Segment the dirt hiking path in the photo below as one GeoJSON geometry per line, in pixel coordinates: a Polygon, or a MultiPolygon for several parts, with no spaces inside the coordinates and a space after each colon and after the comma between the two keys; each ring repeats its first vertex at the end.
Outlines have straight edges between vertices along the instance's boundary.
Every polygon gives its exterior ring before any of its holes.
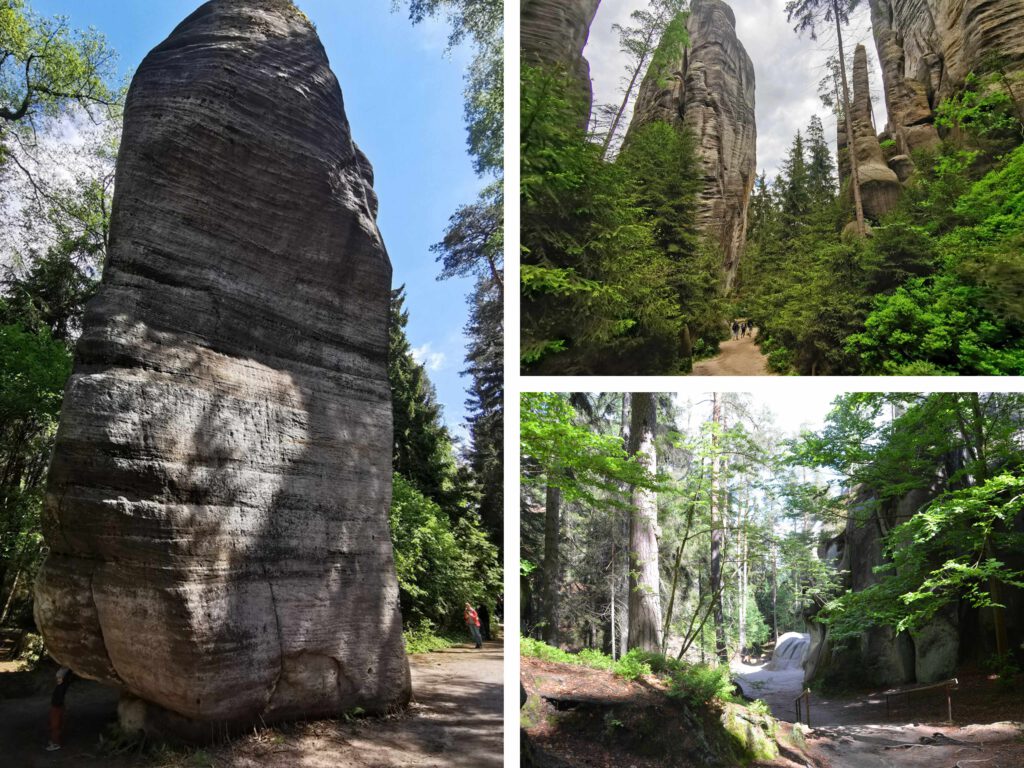
{"type": "Polygon", "coordinates": [[[691,375],[698,376],[756,376],[771,375],[767,366],[767,357],[761,353],[754,340],[757,334],[756,327],[751,335],[735,340],[721,342],[719,356],[696,363],[693,367],[691,375]]]}
{"type": "Polygon", "coordinates": [[[234,741],[229,745],[150,756],[101,754],[97,743],[105,726],[116,719],[118,692],[88,681],[77,680],[67,693],[67,720],[64,749],[49,754],[42,749],[47,740],[47,717],[53,672],[0,674],[0,703],[0,765],[24,768],[57,766],[97,768],[308,768],[498,768],[502,765],[503,650],[501,642],[489,642],[479,651],[468,645],[410,657],[414,702],[406,713],[391,718],[320,721],[277,726],[234,741]],[[25,676],[20,680],[9,679],[9,675],[25,676]]]}
{"type": "MultiPolygon", "coordinates": [[[[811,693],[811,729],[805,729],[806,754],[815,768],[976,768],[1019,768],[1024,765],[1024,728],[1021,723],[1008,721],[1017,714],[1017,706],[1008,705],[1003,715],[1006,721],[959,725],[944,722],[947,702],[941,696],[919,700],[911,710],[894,710],[890,719],[886,719],[885,698],[879,693],[834,697],[811,693]]],[[[768,670],[762,665],[733,664],[733,671],[748,696],[764,699],[777,719],[791,722],[795,720],[794,700],[802,690],[803,669],[768,670]]],[[[958,705],[954,699],[954,718],[958,705]]]]}

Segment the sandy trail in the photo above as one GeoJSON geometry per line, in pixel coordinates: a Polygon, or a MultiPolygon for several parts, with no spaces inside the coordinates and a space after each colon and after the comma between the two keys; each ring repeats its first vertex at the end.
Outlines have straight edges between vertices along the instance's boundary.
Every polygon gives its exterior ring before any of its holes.
{"type": "Polygon", "coordinates": [[[756,327],[751,335],[735,340],[731,339],[720,344],[720,354],[713,358],[696,363],[693,367],[691,375],[698,376],[752,376],[771,375],[767,367],[767,357],[761,353],[754,341],[757,334],[756,327]]]}
{"type": "MultiPolygon", "coordinates": [[[[957,726],[942,721],[945,701],[933,708],[917,710],[913,714],[930,718],[931,722],[906,722],[904,713],[894,712],[892,720],[886,721],[885,696],[871,695],[860,697],[824,697],[811,693],[811,727],[806,736],[807,752],[816,768],[990,768],[1018,768],[1024,764],[1024,731],[1019,723],[1006,722],[957,726]]],[[[764,699],[777,719],[793,722],[795,718],[794,700],[803,689],[803,670],[799,668],[775,671],[756,665],[733,663],[732,669],[748,696],[764,699]]]]}
{"type": "MultiPolygon", "coordinates": [[[[386,719],[358,719],[351,721],[322,721],[281,726],[234,741],[231,745],[204,749],[201,763],[184,756],[180,765],[220,768],[429,768],[501,768],[503,746],[502,711],[503,648],[501,642],[488,642],[481,651],[468,645],[410,657],[415,702],[405,715],[386,719]]],[[[68,692],[65,749],[52,753],[45,752],[47,715],[52,671],[37,676],[38,682],[5,680],[0,693],[0,764],[29,768],[48,766],[92,766],[108,768],[179,765],[133,756],[97,754],[98,738],[104,727],[116,718],[118,692],[88,681],[77,680],[68,692]]]]}

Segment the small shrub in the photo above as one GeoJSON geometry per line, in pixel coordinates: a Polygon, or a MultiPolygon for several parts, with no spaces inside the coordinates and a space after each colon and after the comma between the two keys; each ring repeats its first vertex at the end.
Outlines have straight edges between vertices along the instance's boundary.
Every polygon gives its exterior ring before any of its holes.
{"type": "Polygon", "coordinates": [[[436,629],[429,620],[422,619],[418,626],[403,630],[403,636],[407,653],[412,654],[442,650],[458,644],[459,640],[449,634],[444,636],[437,634],[436,629]]]}
{"type": "Polygon", "coordinates": [[[749,709],[756,714],[766,716],[772,715],[769,705],[763,699],[757,699],[747,705],[749,709]]]}
{"type": "Polygon", "coordinates": [[[576,662],[585,666],[597,669],[612,670],[615,664],[614,660],[609,656],[595,649],[585,648],[578,653],[576,657],[576,662]]]}
{"type": "Polygon", "coordinates": [[[624,656],[614,664],[613,670],[616,675],[631,680],[635,680],[644,675],[648,675],[652,674],[652,669],[647,660],[648,653],[639,649],[632,649],[624,656]]]}
{"type": "Polygon", "coordinates": [[[535,658],[545,661],[576,664],[580,663],[577,657],[562,650],[549,645],[541,641],[526,637],[522,637],[520,643],[520,656],[535,658]]]}
{"type": "Polygon", "coordinates": [[[792,369],[794,361],[794,355],[792,351],[783,347],[774,350],[768,354],[768,366],[770,370],[776,373],[786,373],[792,369]]]}
{"type": "Polygon", "coordinates": [[[678,669],[671,674],[668,695],[686,701],[695,707],[707,706],[716,700],[724,702],[732,701],[733,686],[727,666],[712,667],[704,664],[695,664],[678,669]]]}

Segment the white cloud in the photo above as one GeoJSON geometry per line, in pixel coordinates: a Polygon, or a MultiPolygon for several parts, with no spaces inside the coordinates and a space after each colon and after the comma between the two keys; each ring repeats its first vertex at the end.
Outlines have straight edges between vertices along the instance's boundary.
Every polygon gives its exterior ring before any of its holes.
{"type": "MultiPolygon", "coordinates": [[[[728,0],[737,17],[737,33],[754,65],[756,83],[757,167],[767,171],[769,179],[778,172],[796,131],[805,129],[813,113],[823,120],[826,136],[835,152],[835,119],[820,102],[817,95],[818,84],[825,72],[824,64],[835,41],[834,28],[819,29],[819,40],[813,41],[806,34],[798,36],[787,21],[784,9],[787,0],[728,0]]],[[[613,23],[628,24],[630,12],[647,5],[648,0],[603,0],[593,24],[585,54],[590,62],[596,104],[620,102],[625,59],[618,47],[617,36],[612,29],[613,23]]],[[[877,96],[881,96],[881,84],[867,5],[863,4],[843,33],[845,46],[851,53],[856,43],[864,43],[868,54],[872,87],[877,96]]],[[[875,121],[880,130],[886,121],[884,100],[875,103],[875,121]]]]}
{"type": "Polygon", "coordinates": [[[429,371],[438,371],[442,369],[446,359],[446,355],[442,352],[435,352],[431,350],[431,343],[428,342],[420,346],[412,349],[412,356],[417,363],[423,365],[429,371]]]}

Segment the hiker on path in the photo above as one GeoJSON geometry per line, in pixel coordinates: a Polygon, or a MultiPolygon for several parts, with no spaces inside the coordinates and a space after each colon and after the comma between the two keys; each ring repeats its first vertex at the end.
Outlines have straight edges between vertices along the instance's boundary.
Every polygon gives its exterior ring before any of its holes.
{"type": "Polygon", "coordinates": [[[464,620],[468,627],[476,648],[482,648],[482,639],[480,631],[480,619],[477,613],[469,602],[466,602],[464,609],[464,620]]]}
{"type": "Polygon", "coordinates": [[[732,336],[733,340],[738,339],[739,325],[735,319],[731,326],[732,336]]]}
{"type": "Polygon", "coordinates": [[[64,718],[64,701],[67,690],[73,680],[73,674],[69,668],[61,667],[58,671],[56,677],[56,686],[51,697],[50,720],[50,740],[46,747],[46,751],[55,751],[61,749],[64,718]]]}

